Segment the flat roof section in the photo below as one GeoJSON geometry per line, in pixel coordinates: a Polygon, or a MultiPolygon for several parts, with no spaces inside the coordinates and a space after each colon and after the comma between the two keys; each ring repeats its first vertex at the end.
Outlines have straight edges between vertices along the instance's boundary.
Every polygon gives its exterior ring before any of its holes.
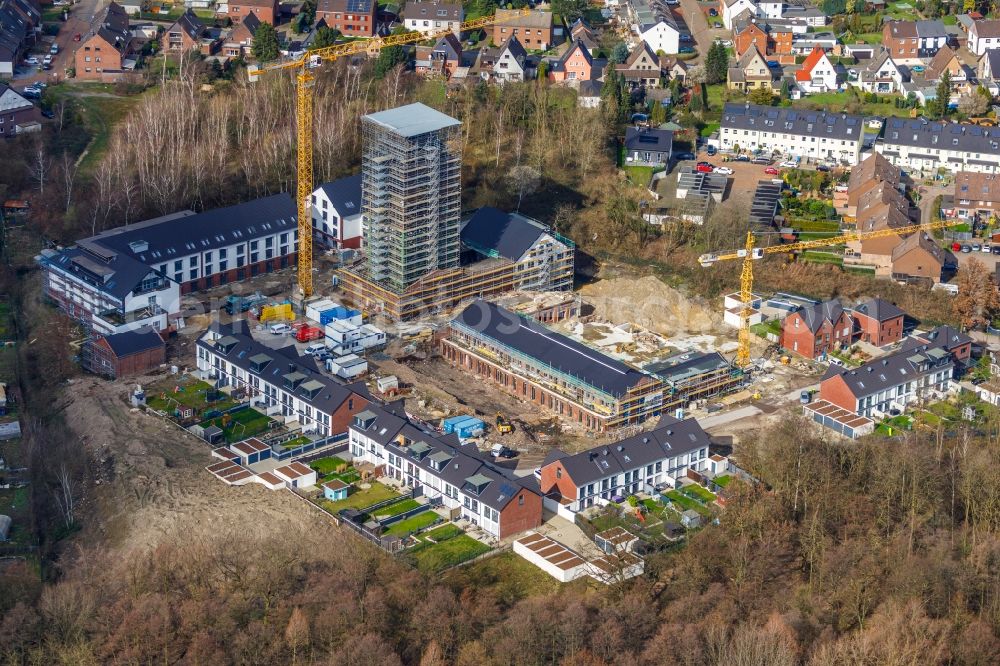
{"type": "Polygon", "coordinates": [[[365,119],[369,120],[404,137],[414,137],[446,128],[461,125],[460,121],[427,106],[421,103],[415,103],[367,115],[365,119]]]}
{"type": "Polygon", "coordinates": [[[562,570],[567,570],[586,563],[581,557],[566,547],[550,538],[537,533],[531,533],[517,540],[517,542],[525,546],[537,555],[562,570]]]}

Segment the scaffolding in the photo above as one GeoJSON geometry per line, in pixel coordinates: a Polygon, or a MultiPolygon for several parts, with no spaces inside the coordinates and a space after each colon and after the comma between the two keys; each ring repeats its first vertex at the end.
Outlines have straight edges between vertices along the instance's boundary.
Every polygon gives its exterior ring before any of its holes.
{"type": "Polygon", "coordinates": [[[460,136],[460,123],[453,124],[414,134],[397,130],[374,114],[363,118],[363,146],[362,213],[364,217],[369,276],[372,281],[386,284],[392,291],[401,292],[432,270],[459,267],[459,253],[461,152],[453,138],[460,136]]]}

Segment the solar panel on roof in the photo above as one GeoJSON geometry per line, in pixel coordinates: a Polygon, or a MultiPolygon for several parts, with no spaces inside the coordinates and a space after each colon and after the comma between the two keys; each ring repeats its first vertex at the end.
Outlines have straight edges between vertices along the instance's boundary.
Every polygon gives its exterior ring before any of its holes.
{"type": "Polygon", "coordinates": [[[353,11],[358,12],[363,11],[367,11],[370,6],[369,0],[347,0],[347,11],[353,11]]]}

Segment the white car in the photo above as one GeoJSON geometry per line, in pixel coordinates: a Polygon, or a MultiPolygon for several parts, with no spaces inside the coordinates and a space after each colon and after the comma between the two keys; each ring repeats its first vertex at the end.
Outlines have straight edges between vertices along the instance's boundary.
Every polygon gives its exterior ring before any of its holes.
{"type": "Polygon", "coordinates": [[[734,170],[728,167],[715,167],[714,172],[725,175],[734,175],[734,170]]]}
{"type": "Polygon", "coordinates": [[[785,161],[777,165],[781,168],[797,168],[798,166],[797,162],[791,161],[785,161]]]}
{"type": "Polygon", "coordinates": [[[293,331],[292,327],[285,323],[279,323],[270,325],[269,330],[271,334],[278,335],[288,335],[293,331]]]}
{"type": "Polygon", "coordinates": [[[39,59],[34,56],[30,56],[25,59],[25,63],[31,65],[38,65],[39,63],[39,59]]]}

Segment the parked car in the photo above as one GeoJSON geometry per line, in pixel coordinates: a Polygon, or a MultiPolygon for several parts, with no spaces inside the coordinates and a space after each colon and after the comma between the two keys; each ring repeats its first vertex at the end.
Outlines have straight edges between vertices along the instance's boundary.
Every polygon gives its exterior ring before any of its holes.
{"type": "Polygon", "coordinates": [[[290,334],[293,330],[291,326],[285,323],[277,323],[269,326],[269,330],[271,334],[276,335],[286,335],[290,334]]]}
{"type": "Polygon", "coordinates": [[[314,343],[305,348],[304,353],[308,355],[315,356],[327,350],[327,346],[323,343],[314,343]]]}
{"type": "Polygon", "coordinates": [[[49,52],[51,55],[55,55],[59,53],[59,48],[57,44],[53,43],[51,47],[50,48],[49,52]]]}
{"type": "Polygon", "coordinates": [[[780,173],[779,169],[772,167],[769,166],[764,169],[764,173],[770,175],[779,175],[780,173]]]}
{"type": "Polygon", "coordinates": [[[719,173],[725,175],[734,175],[734,170],[728,167],[715,167],[714,172],[719,173]]]}
{"type": "Polygon", "coordinates": [[[691,42],[693,37],[689,34],[685,33],[684,34],[680,34],[679,39],[680,42],[691,42]]]}
{"type": "Polygon", "coordinates": [[[960,252],[961,250],[961,244],[956,242],[954,242],[951,247],[952,251],[956,252],[960,252]]]}
{"type": "Polygon", "coordinates": [[[681,46],[678,51],[679,53],[683,54],[694,53],[694,49],[692,47],[688,46],[681,46]]]}
{"type": "Polygon", "coordinates": [[[55,115],[53,111],[49,109],[45,109],[41,111],[41,115],[46,118],[48,119],[52,119],[55,115]]]}
{"type": "Polygon", "coordinates": [[[38,65],[39,61],[37,57],[33,56],[29,56],[25,58],[25,63],[29,65],[38,65]]]}
{"type": "Polygon", "coordinates": [[[714,8],[710,8],[708,14],[709,12],[709,16],[713,17],[717,17],[718,15],[718,10],[714,8]]]}
{"type": "Polygon", "coordinates": [[[676,161],[681,161],[692,160],[696,159],[696,154],[689,152],[681,152],[674,155],[676,161]]]}
{"type": "Polygon", "coordinates": [[[757,156],[752,159],[752,163],[760,165],[770,165],[774,161],[770,158],[765,156],[757,156]]]}
{"type": "Polygon", "coordinates": [[[714,156],[717,152],[717,150],[714,146],[710,145],[706,147],[706,154],[710,156],[714,156]]]}
{"type": "Polygon", "coordinates": [[[831,167],[827,165],[823,164],[820,164],[815,167],[816,171],[823,172],[829,172],[831,169],[831,167]]]}
{"type": "Polygon", "coordinates": [[[696,166],[696,171],[703,173],[711,173],[715,170],[714,166],[708,163],[703,162],[699,162],[696,166]]]}
{"type": "Polygon", "coordinates": [[[961,246],[961,252],[964,253],[969,253],[971,252],[971,248],[969,245],[965,244],[961,246]]]}
{"type": "Polygon", "coordinates": [[[743,162],[750,162],[751,158],[747,155],[738,155],[734,157],[733,156],[732,161],[743,162]]]}
{"type": "Polygon", "coordinates": [[[977,243],[972,245],[972,251],[977,252],[981,251],[981,245],[977,243]]]}
{"type": "Polygon", "coordinates": [[[797,168],[797,163],[793,161],[785,161],[781,163],[780,162],[779,167],[784,168],[797,168]]]}
{"type": "Polygon", "coordinates": [[[992,254],[996,255],[1000,255],[1000,245],[992,245],[991,250],[992,254]]]}
{"type": "Polygon", "coordinates": [[[778,61],[772,60],[768,60],[767,64],[769,68],[780,68],[780,64],[778,61]]]}
{"type": "Polygon", "coordinates": [[[77,42],[81,41],[82,36],[81,33],[76,33],[73,38],[73,41],[77,42]]]}
{"type": "Polygon", "coordinates": [[[991,251],[991,246],[987,243],[983,243],[981,251],[984,253],[990,253],[991,251]]]}

